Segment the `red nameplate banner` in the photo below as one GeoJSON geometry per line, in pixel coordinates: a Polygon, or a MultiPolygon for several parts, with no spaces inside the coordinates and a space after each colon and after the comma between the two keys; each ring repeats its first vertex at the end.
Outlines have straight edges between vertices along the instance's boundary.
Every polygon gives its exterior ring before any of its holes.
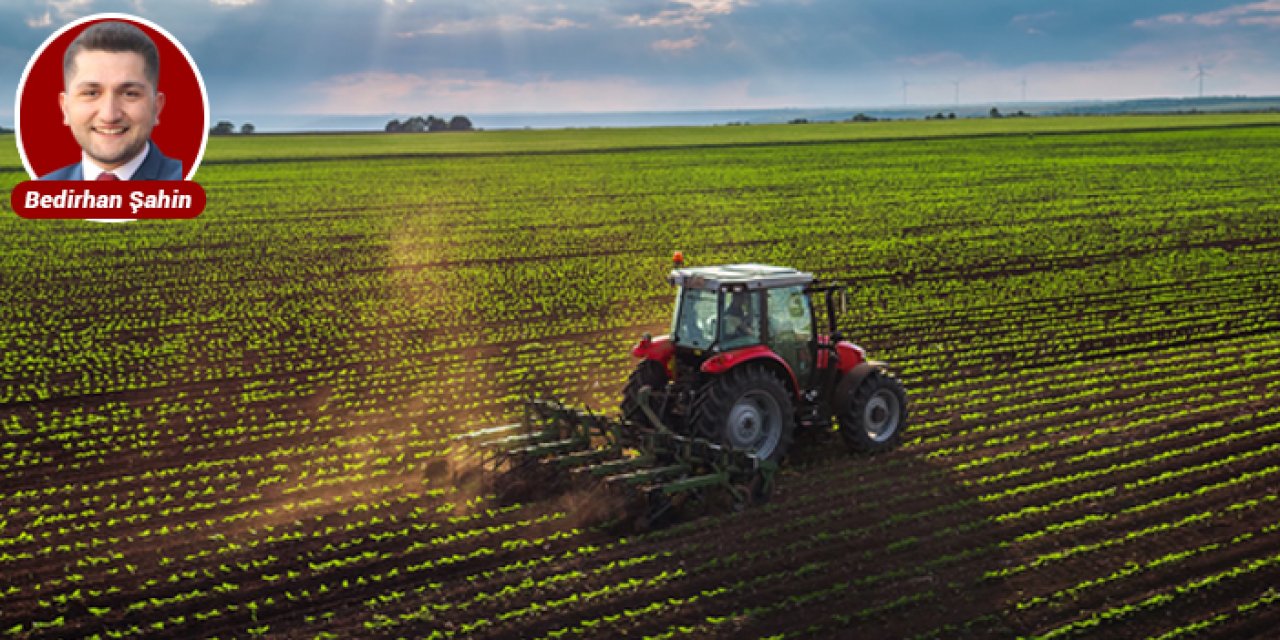
{"type": "Polygon", "coordinates": [[[200,214],[206,206],[206,193],[198,183],[190,181],[40,181],[32,180],[18,184],[11,193],[11,207],[21,217],[31,219],[108,219],[123,220],[146,219],[190,219],[200,214]]]}

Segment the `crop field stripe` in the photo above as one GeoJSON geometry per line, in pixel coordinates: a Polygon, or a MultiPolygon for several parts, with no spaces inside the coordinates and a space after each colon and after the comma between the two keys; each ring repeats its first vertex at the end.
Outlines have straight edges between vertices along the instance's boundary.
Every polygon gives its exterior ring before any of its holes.
{"type": "MultiPolygon", "coordinates": [[[[1260,358],[1275,358],[1280,352],[1280,339],[1262,343],[1255,335],[1195,347],[1156,350],[1144,355],[1133,355],[1116,359],[1102,367],[1092,367],[1085,371],[1076,363],[1025,370],[1019,376],[1005,378],[1005,383],[979,386],[952,385],[952,392],[959,396],[959,402],[917,402],[916,415],[931,422],[959,411],[961,419],[1015,413],[1027,404],[1042,403],[1049,405],[1078,403],[1089,398],[1079,396],[1085,390],[1093,390],[1102,385],[1129,391],[1146,386],[1159,386],[1165,378],[1172,383],[1198,374],[1209,377],[1215,367],[1242,368],[1260,358]],[[991,408],[987,413],[975,411],[983,408],[991,408]]],[[[911,441],[933,442],[947,439],[947,433],[928,435],[944,423],[920,426],[926,433],[911,441]]]]}
{"type": "MultiPolygon", "coordinates": [[[[1178,615],[1184,622],[1170,631],[1158,637],[1158,640],[1169,640],[1186,637],[1210,637],[1233,638],[1265,635],[1276,628],[1276,622],[1280,617],[1280,593],[1272,585],[1254,597],[1223,606],[1217,611],[1209,612],[1198,618],[1195,613],[1189,614],[1179,611],[1178,615]]],[[[1169,624],[1174,624],[1179,621],[1175,618],[1169,624]]]]}
{"type": "MultiPolygon", "coordinates": [[[[1181,603],[1186,599],[1202,592],[1226,587],[1233,580],[1249,577],[1265,580],[1267,575],[1280,575],[1280,551],[1260,558],[1245,558],[1232,566],[1179,584],[1162,588],[1145,597],[1135,598],[1076,620],[1066,625],[1046,630],[1036,636],[1047,640],[1078,635],[1086,631],[1092,631],[1129,616],[1147,615],[1151,612],[1163,610],[1181,603]]],[[[1193,550],[1182,556],[1170,556],[1133,568],[1134,574],[1166,562],[1177,562],[1193,555],[1198,550],[1193,550]]]]}

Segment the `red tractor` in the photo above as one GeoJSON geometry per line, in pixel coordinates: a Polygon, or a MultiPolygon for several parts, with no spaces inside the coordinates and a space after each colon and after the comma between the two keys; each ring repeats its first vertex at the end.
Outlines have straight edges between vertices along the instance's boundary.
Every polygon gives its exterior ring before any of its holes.
{"type": "Polygon", "coordinates": [[[831,427],[834,423],[846,444],[857,452],[879,452],[896,446],[907,423],[907,399],[902,384],[877,362],[867,360],[864,349],[845,340],[835,325],[837,297],[846,287],[840,283],[818,283],[812,274],[776,266],[746,264],[685,268],[679,253],[668,280],[678,287],[670,334],[656,337],[645,336],[631,353],[641,359],[626,384],[621,408],[624,418],[633,423],[712,441],[763,460],[780,461],[791,446],[796,428],[831,427]],[[821,333],[814,307],[815,294],[822,294],[827,328],[821,333]]]}
{"type": "Polygon", "coordinates": [[[898,444],[907,421],[907,399],[901,383],[876,362],[868,361],[862,348],[844,340],[835,326],[837,296],[848,286],[838,282],[818,283],[810,273],[756,263],[684,269],[679,253],[669,280],[679,287],[669,336],[645,336],[632,352],[641,359],[624,388],[621,420],[547,400],[529,399],[522,422],[480,429],[457,436],[470,442],[493,475],[498,494],[519,501],[584,481],[587,486],[623,487],[635,512],[635,521],[649,527],[683,504],[703,502],[718,490],[731,497],[736,508],[767,500],[773,490],[776,469],[792,444],[797,426],[810,429],[836,426],[844,441],[857,452],[880,452],[898,444]],[[818,315],[826,316],[826,333],[819,333],[818,315]],[[814,308],[814,294],[822,294],[823,308],[814,308]]]}

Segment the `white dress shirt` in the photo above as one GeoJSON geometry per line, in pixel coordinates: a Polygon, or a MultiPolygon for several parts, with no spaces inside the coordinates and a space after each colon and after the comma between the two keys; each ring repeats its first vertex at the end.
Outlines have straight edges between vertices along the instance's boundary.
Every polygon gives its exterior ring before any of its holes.
{"type": "MultiPolygon", "coordinates": [[[[120,180],[130,180],[148,156],[150,149],[149,141],[141,153],[125,164],[110,171],[120,180]]],[[[83,179],[89,181],[97,180],[99,175],[107,171],[96,164],[87,154],[82,151],[82,165],[83,179]]]]}

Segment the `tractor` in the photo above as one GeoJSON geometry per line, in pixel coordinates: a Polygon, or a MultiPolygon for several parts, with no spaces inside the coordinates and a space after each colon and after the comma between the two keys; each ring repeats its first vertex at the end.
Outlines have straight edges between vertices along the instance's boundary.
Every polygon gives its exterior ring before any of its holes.
{"type": "Polygon", "coordinates": [[[679,253],[668,279],[677,289],[670,334],[656,337],[645,335],[631,353],[641,359],[624,386],[621,412],[626,421],[649,428],[662,427],[683,435],[706,439],[769,461],[780,461],[787,453],[797,429],[829,428],[835,425],[847,446],[856,452],[875,453],[894,447],[899,441],[907,419],[907,400],[902,384],[878,362],[868,360],[864,349],[844,339],[835,325],[837,301],[844,303],[845,284],[816,282],[814,275],[789,268],[755,264],[741,264],[687,268],[679,253]],[[827,326],[821,333],[814,302],[820,294],[827,326]]]}
{"type": "Polygon", "coordinates": [[[677,289],[669,335],[644,335],[631,352],[639,361],[623,388],[620,420],[546,399],[529,399],[522,422],[485,428],[459,435],[478,451],[482,464],[495,472],[494,485],[511,499],[526,500],[533,494],[563,489],[571,479],[587,479],[595,486],[623,487],[640,501],[637,521],[652,525],[690,498],[705,503],[709,492],[722,488],[738,509],[770,498],[775,474],[800,430],[835,430],[855,452],[878,453],[895,447],[907,423],[907,398],[901,383],[878,362],[868,360],[864,349],[844,339],[836,325],[837,309],[846,306],[846,282],[818,282],[811,273],[756,263],[687,268],[679,251],[668,279],[677,289]],[[825,332],[819,332],[819,316],[826,317],[825,332]]]}

